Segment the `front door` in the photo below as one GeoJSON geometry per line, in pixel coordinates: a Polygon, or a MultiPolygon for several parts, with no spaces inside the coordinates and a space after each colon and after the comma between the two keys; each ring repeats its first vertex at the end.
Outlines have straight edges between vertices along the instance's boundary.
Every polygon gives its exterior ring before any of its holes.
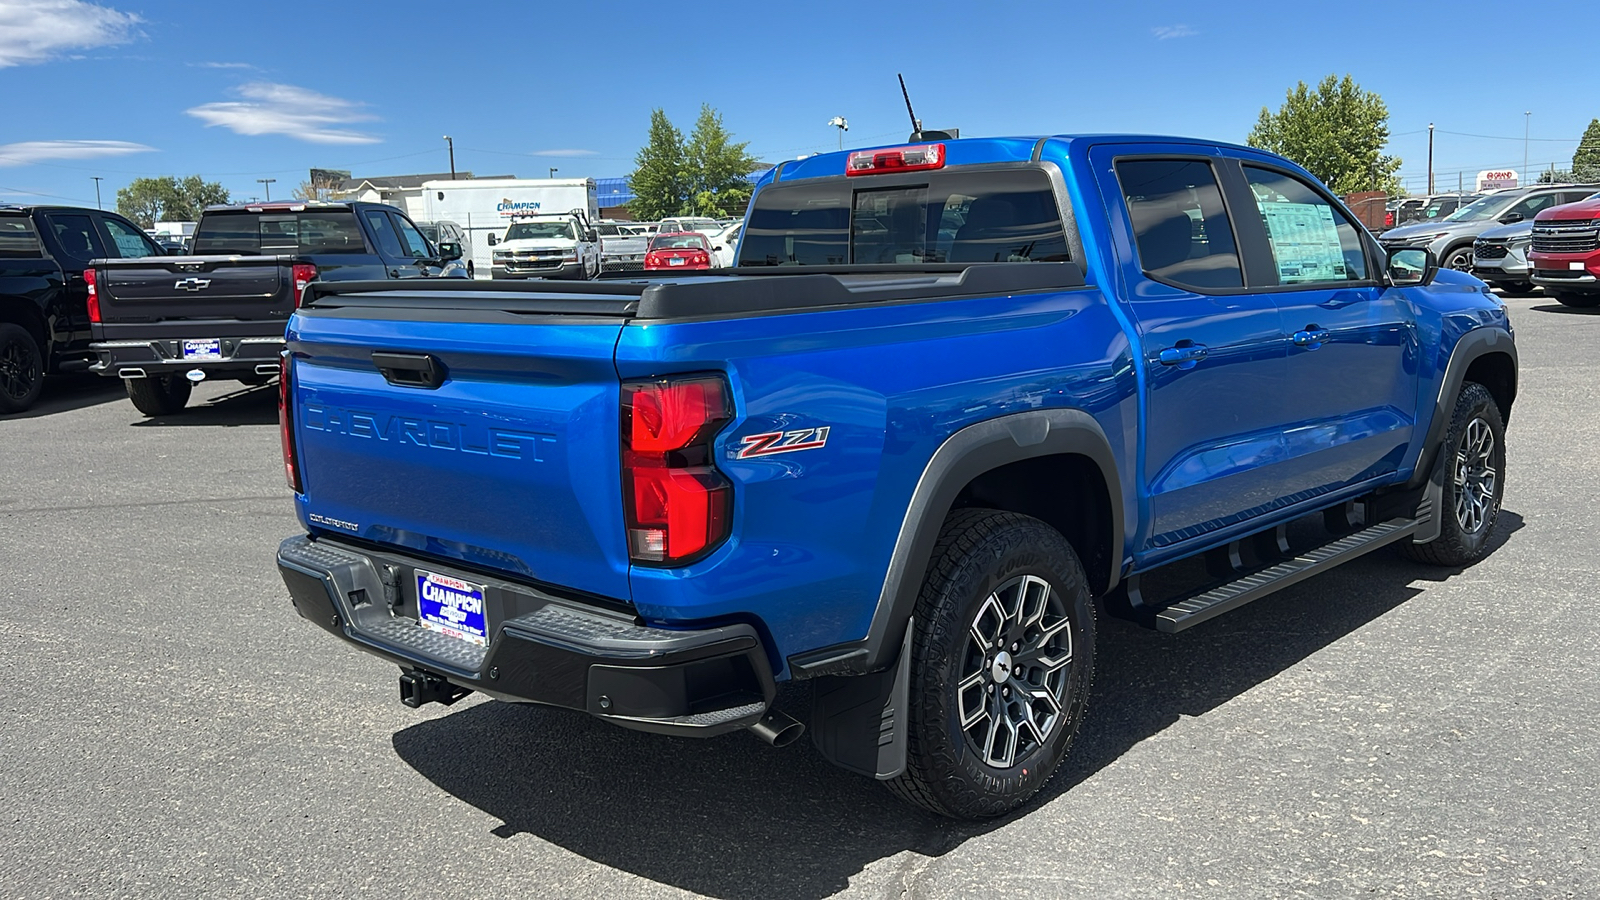
{"type": "Polygon", "coordinates": [[[1148,566],[1184,551],[1175,548],[1273,508],[1285,494],[1277,464],[1283,460],[1282,427],[1288,413],[1281,390],[1285,369],[1285,340],[1274,301],[1249,289],[1230,212],[1223,204],[1215,157],[1164,154],[1159,146],[1098,146],[1090,153],[1110,207],[1121,276],[1141,343],[1145,391],[1142,432],[1145,438],[1139,476],[1146,505],[1136,559],[1148,566]]]}
{"type": "Polygon", "coordinates": [[[1259,214],[1239,231],[1246,258],[1258,253],[1278,283],[1266,291],[1281,310],[1283,331],[1289,336],[1287,377],[1280,391],[1292,408],[1284,433],[1286,458],[1282,466],[1295,492],[1306,499],[1396,471],[1412,439],[1416,411],[1420,349],[1414,316],[1404,290],[1387,288],[1369,243],[1346,212],[1302,176],[1268,163],[1245,160],[1238,185],[1245,196],[1230,199],[1234,208],[1259,214]]]}

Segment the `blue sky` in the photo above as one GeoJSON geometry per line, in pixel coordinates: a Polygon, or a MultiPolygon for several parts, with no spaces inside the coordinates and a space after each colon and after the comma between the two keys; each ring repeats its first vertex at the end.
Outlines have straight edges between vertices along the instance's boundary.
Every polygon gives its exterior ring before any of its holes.
{"type": "Polygon", "coordinates": [[[275,178],[273,196],[287,196],[313,166],[377,175],[448,170],[444,134],[455,137],[457,169],[485,174],[615,177],[628,173],[654,106],[687,131],[702,102],[711,103],[755,155],[769,162],[838,146],[829,118],[847,117],[846,146],[893,143],[909,131],[894,74],[903,72],[926,127],[959,126],[965,135],[1135,131],[1242,141],[1264,104],[1276,108],[1294,82],[1347,73],[1389,103],[1393,152],[1413,187],[1425,181],[1428,123],[1436,124],[1435,168],[1441,188],[1454,187],[1457,171],[1523,166],[1525,120],[1530,167],[1567,163],[1585,126],[1600,113],[1600,67],[1563,27],[1595,22],[1595,0],[1548,0],[1534,8],[1499,2],[1317,2],[909,3],[664,4],[613,0],[586,3],[290,0],[261,4],[125,0],[0,0],[0,201],[94,202],[96,174],[109,208],[117,189],[136,176],[202,173],[244,199],[262,193],[257,178],[275,178]]]}

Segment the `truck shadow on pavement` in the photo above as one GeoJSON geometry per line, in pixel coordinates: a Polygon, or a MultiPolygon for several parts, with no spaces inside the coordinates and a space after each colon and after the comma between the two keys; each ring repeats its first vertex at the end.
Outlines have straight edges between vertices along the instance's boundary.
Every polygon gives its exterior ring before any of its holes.
{"type": "Polygon", "coordinates": [[[232,427],[258,425],[275,425],[278,421],[277,406],[278,390],[275,382],[266,386],[242,387],[208,400],[193,400],[189,406],[179,413],[143,419],[130,423],[135,427],[153,428],[183,426],[232,427]]]}
{"type": "Polygon", "coordinates": [[[48,376],[45,380],[40,398],[33,407],[21,413],[0,414],[0,421],[40,417],[82,409],[119,400],[126,400],[126,393],[119,379],[108,378],[93,374],[74,373],[48,376]]]}
{"type": "MultiPolygon", "coordinates": [[[[1163,635],[1102,614],[1099,620],[1096,677],[1085,726],[1059,772],[1042,794],[1015,816],[989,823],[960,823],[928,815],[901,804],[879,785],[829,766],[805,740],[780,751],[739,733],[705,741],[637,734],[573,713],[489,701],[408,728],[392,736],[397,755],[439,788],[504,822],[491,833],[503,839],[527,833],[604,865],[686,891],[735,900],[825,897],[841,891],[871,863],[911,850],[906,866],[946,854],[968,840],[1023,817],[1049,815],[1040,809],[1183,717],[1202,716],[1423,593],[1413,582],[1448,580],[1455,572],[1416,565],[1387,550],[1340,568],[1180,635],[1163,635]]],[[[778,701],[803,720],[808,694],[803,685],[788,687],[778,701]]],[[[1524,523],[1515,513],[1503,512],[1496,548],[1524,523]]],[[[528,879],[541,877],[530,863],[528,879]]]]}

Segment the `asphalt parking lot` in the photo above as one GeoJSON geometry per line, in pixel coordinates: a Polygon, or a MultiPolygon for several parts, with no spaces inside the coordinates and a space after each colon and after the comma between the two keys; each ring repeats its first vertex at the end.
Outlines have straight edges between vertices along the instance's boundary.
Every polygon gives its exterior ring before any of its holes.
{"type": "Polygon", "coordinates": [[[274,389],[205,384],[186,415],[146,421],[113,381],[84,378],[52,383],[36,410],[0,421],[0,829],[0,897],[660,897],[698,894],[743,900],[832,897],[1411,897],[1590,898],[1599,896],[1600,618],[1588,608],[1600,579],[1596,523],[1600,314],[1568,310],[1538,295],[1508,300],[1521,352],[1521,393],[1509,431],[1509,473],[1499,547],[1475,569],[1454,573],[1417,567],[1386,550],[1176,637],[1102,618],[1097,679],[1082,737],[1054,782],[1020,815],[981,827],[938,820],[902,806],[877,785],[827,766],[806,742],[778,751],[744,734],[702,742],[633,733],[562,712],[470,699],[420,712],[400,706],[393,667],[343,646],[294,614],[272,561],[278,540],[297,531],[280,468],[274,389]]]}

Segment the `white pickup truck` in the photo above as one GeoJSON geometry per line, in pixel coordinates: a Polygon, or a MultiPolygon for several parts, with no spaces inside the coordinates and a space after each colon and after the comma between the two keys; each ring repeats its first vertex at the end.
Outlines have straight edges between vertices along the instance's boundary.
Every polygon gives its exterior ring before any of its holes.
{"type": "Polygon", "coordinates": [[[498,241],[491,234],[492,258],[491,276],[495,279],[558,278],[585,280],[597,278],[602,270],[600,237],[583,214],[574,213],[542,214],[517,218],[498,241]]]}

